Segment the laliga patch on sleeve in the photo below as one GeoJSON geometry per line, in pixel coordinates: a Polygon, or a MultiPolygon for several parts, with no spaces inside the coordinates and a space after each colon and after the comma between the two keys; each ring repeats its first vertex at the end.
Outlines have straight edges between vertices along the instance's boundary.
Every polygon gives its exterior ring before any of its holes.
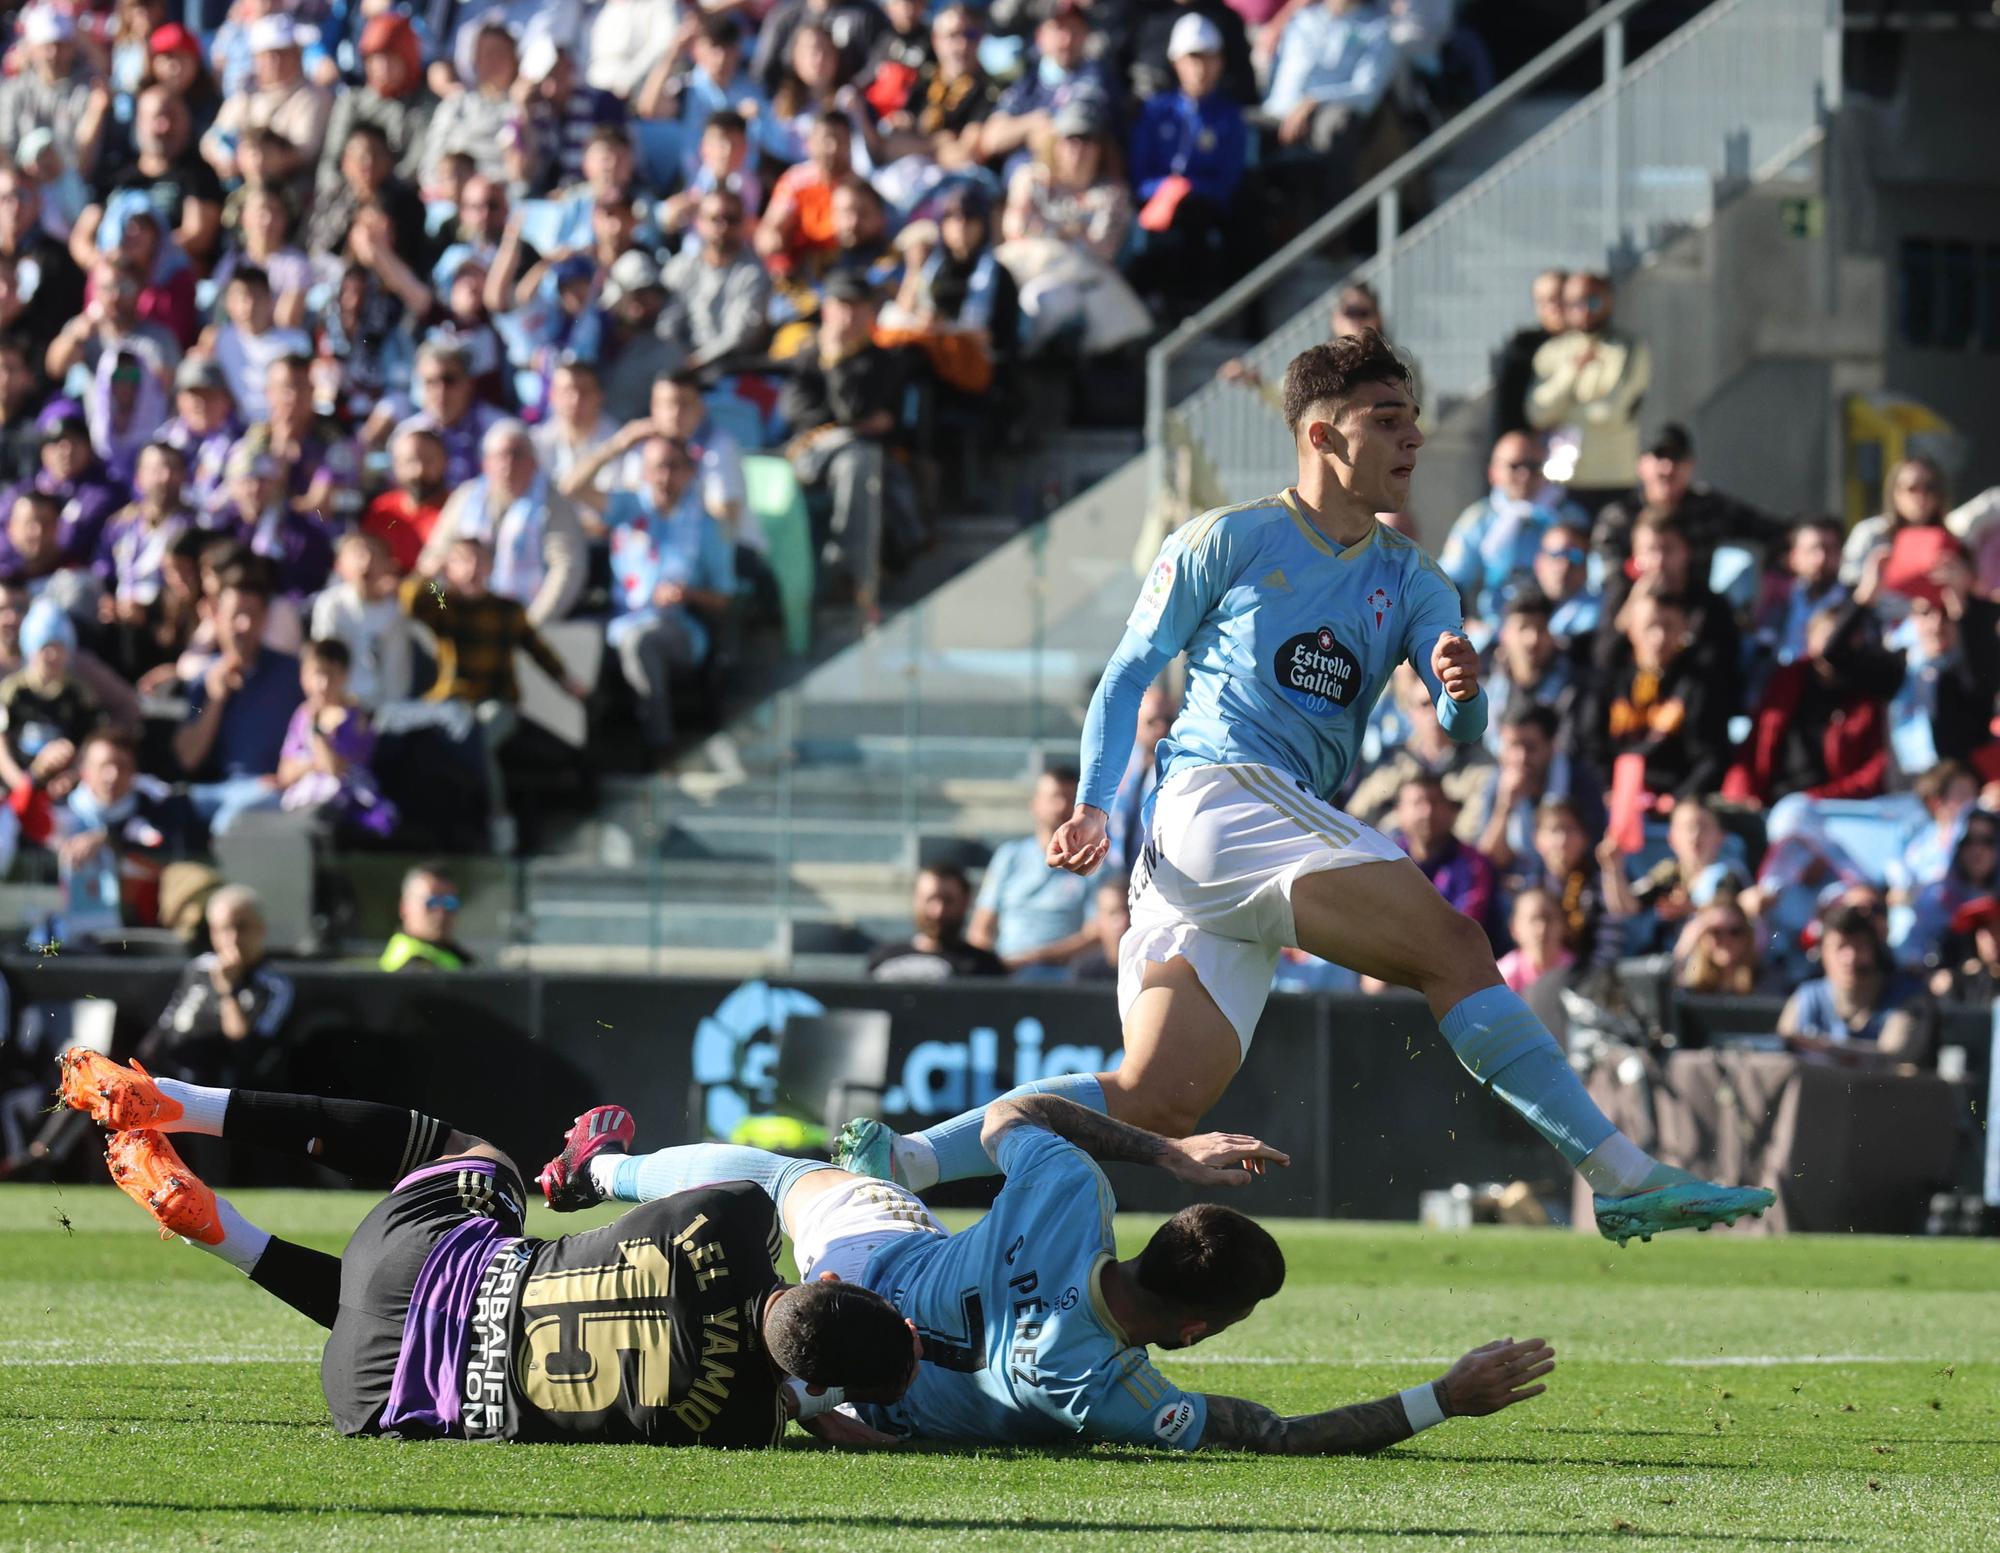
{"type": "Polygon", "coordinates": [[[1172,591],[1177,571],[1177,560],[1172,554],[1162,554],[1156,561],[1148,575],[1128,622],[1129,628],[1148,634],[1157,627],[1172,591]]]}
{"type": "Polygon", "coordinates": [[[1160,1440],[1169,1444],[1177,1443],[1193,1424],[1195,1413],[1192,1403],[1189,1399],[1183,1398],[1169,1406],[1154,1420],[1153,1431],[1160,1440]]]}

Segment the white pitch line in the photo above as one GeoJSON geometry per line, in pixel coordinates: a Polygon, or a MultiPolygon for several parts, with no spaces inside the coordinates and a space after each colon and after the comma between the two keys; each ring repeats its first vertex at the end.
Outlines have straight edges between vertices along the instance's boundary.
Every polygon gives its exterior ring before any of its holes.
{"type": "MultiPolygon", "coordinates": [[[[1939,1363],[1936,1355],[1823,1354],[1786,1356],[1765,1354],[1668,1357],[1637,1361],[1692,1368],[1729,1367],[1831,1366],[1848,1364],[1939,1363]]],[[[1349,1367],[1449,1365],[1459,1356],[1401,1356],[1338,1358],[1266,1356],[1262,1355],[1203,1355],[1180,1351],[1164,1357],[1168,1364],[1247,1366],[1275,1366],[1309,1365],[1349,1367]]],[[[1600,1355],[1586,1354],[1574,1356],[1581,1362],[1605,1362],[1600,1355]]],[[[1613,1362],[1635,1362],[1621,1359],[1613,1362]]]]}
{"type": "Polygon", "coordinates": [[[255,1363],[316,1363],[318,1355],[260,1352],[204,1355],[166,1356],[144,1353],[115,1353],[87,1356],[22,1356],[0,1355],[0,1368],[31,1367],[76,1367],[123,1364],[143,1364],[147,1366],[206,1366],[255,1363]]]}

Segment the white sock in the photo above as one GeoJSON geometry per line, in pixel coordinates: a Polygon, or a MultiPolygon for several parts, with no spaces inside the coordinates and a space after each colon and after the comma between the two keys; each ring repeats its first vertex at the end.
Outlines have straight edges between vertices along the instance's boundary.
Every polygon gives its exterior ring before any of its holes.
{"type": "Polygon", "coordinates": [[[926,1139],[917,1135],[897,1135],[892,1145],[892,1173],[908,1190],[920,1192],[938,1183],[940,1171],[939,1160],[934,1148],[926,1139]]]}
{"type": "Polygon", "coordinates": [[[613,1199],[615,1195],[616,1176],[618,1168],[627,1158],[626,1154],[617,1151],[607,1150],[593,1157],[588,1163],[587,1169],[591,1180],[605,1199],[613,1199]]]}
{"type": "Polygon", "coordinates": [[[191,1239],[187,1243],[220,1257],[248,1276],[272,1238],[271,1234],[245,1220],[227,1199],[218,1195],[216,1200],[218,1221],[225,1232],[222,1241],[213,1245],[191,1239]]]}
{"type": "Polygon", "coordinates": [[[1648,1185],[1659,1166],[1657,1161],[1634,1144],[1621,1132],[1614,1132],[1578,1165],[1578,1170],[1594,1192],[1608,1196],[1630,1195],[1648,1185]]]}
{"type": "Polygon", "coordinates": [[[182,1114],[178,1119],[157,1123],[156,1130],[165,1133],[179,1132],[218,1137],[223,1136],[223,1124],[230,1093],[229,1089],[195,1085],[168,1078],[155,1078],[153,1081],[163,1096],[182,1105],[182,1114]]]}

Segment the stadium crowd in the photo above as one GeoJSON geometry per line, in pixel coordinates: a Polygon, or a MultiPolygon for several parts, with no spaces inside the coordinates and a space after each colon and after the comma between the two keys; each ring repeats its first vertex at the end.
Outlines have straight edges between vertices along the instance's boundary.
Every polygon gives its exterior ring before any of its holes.
{"type": "MultiPolygon", "coordinates": [[[[1510,987],[1549,1006],[1565,988],[1608,1023],[1628,1003],[1632,974],[1652,970],[1681,992],[1788,997],[1778,1032],[1793,1049],[1923,1062],[1933,1055],[1938,1000],[1990,1001],[2000,962],[2000,491],[1953,506],[1942,467],[1917,454],[1887,468],[1879,513],[1851,525],[1829,515],[1770,515],[1703,482],[1691,433],[1673,422],[1642,438],[1638,410],[1650,379],[1647,345],[1617,329],[1608,278],[1550,271],[1535,282],[1536,323],[1497,351],[1489,491],[1450,523],[1437,562],[1460,592],[1493,709],[1484,741],[1462,746],[1444,735],[1423,683],[1405,666],[1378,708],[1340,806],[1393,836],[1448,900],[1487,929],[1510,987]]],[[[876,975],[982,974],[1088,979],[1104,974],[1099,940],[1123,920],[1119,883],[1144,841],[1143,808],[1176,703],[1157,686],[1141,708],[1138,746],[1112,809],[1105,885],[1046,868],[1040,854],[1076,796],[1074,772],[1046,773],[1034,801],[1035,834],[997,850],[975,898],[953,869],[933,870],[918,883],[916,938],[877,955],[876,975]]],[[[1381,990],[1363,977],[1288,950],[1276,985],[1299,990],[1381,990]]],[[[1373,294],[1356,285],[1336,305],[1334,332],[1383,327],[1373,294]]],[[[1249,369],[1232,363],[1224,376],[1263,389],[1249,369]]]]}
{"type": "Polygon", "coordinates": [[[158,866],[267,813],[291,814],[352,841],[514,850],[501,756],[522,733],[522,653],[601,728],[629,710],[646,763],[664,758],[777,592],[764,518],[784,512],[822,605],[878,617],[885,577],[930,542],[921,481],[939,435],[1012,436],[1015,368],[1129,349],[1284,236],[1299,191],[1323,198],[1491,73],[1450,4],[1348,0],[999,0],[987,7],[892,0],[498,0],[32,0],[0,21],[0,773],[0,871],[56,867],[69,889],[64,931],[157,922],[158,866]],[[762,449],[780,494],[753,504],[746,460],[762,449]]]}

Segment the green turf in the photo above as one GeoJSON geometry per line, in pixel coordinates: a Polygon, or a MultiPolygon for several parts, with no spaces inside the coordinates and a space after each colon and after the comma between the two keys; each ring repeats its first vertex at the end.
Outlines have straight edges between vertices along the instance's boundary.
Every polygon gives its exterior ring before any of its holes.
{"type": "MultiPolygon", "coordinates": [[[[1277,1301],[1214,1343],[1163,1364],[1180,1383],[1303,1411],[1381,1395],[1440,1373],[1443,1359],[1492,1336],[1546,1334],[1563,1354],[1550,1394],[1496,1419],[1454,1421],[1376,1459],[1318,1461],[1118,1450],[832,1453],[805,1442],[768,1454],[342,1441],[329,1430],[317,1388],[316,1330],[207,1255],[155,1239],[135,1207],[109,1189],[0,1188],[0,1547],[518,1548],[893,1549],[977,1543],[993,1548],[1346,1548],[1401,1541],[1475,1549],[1658,1546],[1993,1548],[2000,1531],[2000,1247],[1975,1242],[1675,1235],[1623,1252],[1571,1233],[1487,1230],[1448,1236],[1401,1227],[1283,1224],[1291,1278],[1277,1301]]],[[[369,1202],[346,1194],[241,1193],[248,1217],[334,1250],[369,1202]]]]}

